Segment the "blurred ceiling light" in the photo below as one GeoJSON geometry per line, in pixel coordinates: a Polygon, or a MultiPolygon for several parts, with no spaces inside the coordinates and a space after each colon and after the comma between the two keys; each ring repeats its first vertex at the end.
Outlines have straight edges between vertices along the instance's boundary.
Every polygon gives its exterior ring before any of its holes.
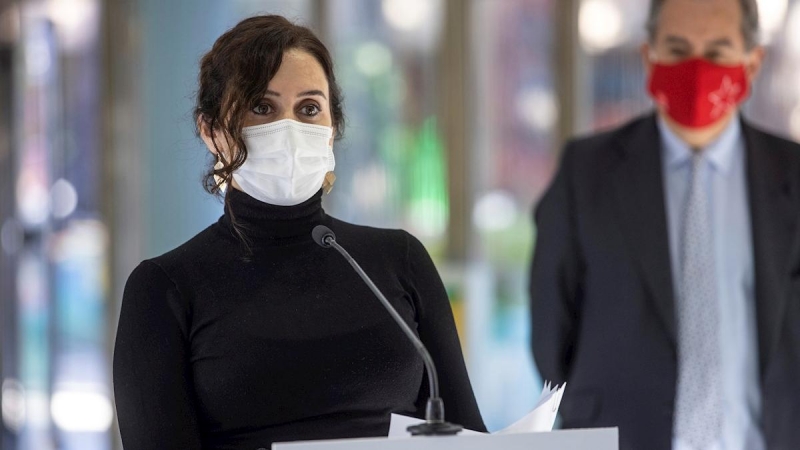
{"type": "Polygon", "coordinates": [[[427,198],[421,198],[410,201],[408,209],[408,218],[411,224],[412,229],[423,238],[435,238],[440,237],[445,233],[448,223],[448,216],[447,205],[440,200],[427,198]]]}
{"type": "Polygon", "coordinates": [[[364,168],[357,170],[353,177],[353,182],[352,187],[354,200],[359,206],[366,209],[377,208],[381,206],[386,200],[388,191],[387,186],[388,182],[386,170],[383,165],[372,164],[364,168]]]}
{"type": "Polygon", "coordinates": [[[788,42],[786,42],[788,50],[793,57],[796,58],[800,57],[800,2],[794,4],[788,18],[786,30],[787,34],[786,38],[788,42]]]}
{"type": "Polygon", "coordinates": [[[47,219],[49,214],[50,208],[49,202],[50,198],[48,191],[42,184],[33,170],[23,170],[18,180],[16,188],[17,194],[17,203],[21,221],[27,225],[42,225],[47,219]]]}
{"type": "Polygon", "coordinates": [[[777,33],[781,28],[785,19],[786,14],[788,7],[788,0],[757,0],[758,10],[761,29],[761,36],[762,42],[764,45],[771,43],[777,33]]]}
{"type": "Polygon", "coordinates": [[[611,0],[581,0],[578,23],[582,46],[589,53],[601,53],[622,43],[624,39],[623,16],[618,4],[611,0]]]}
{"type": "Polygon", "coordinates": [[[535,130],[541,132],[549,132],[556,123],[558,116],[558,106],[552,90],[540,88],[534,88],[532,89],[527,89],[518,97],[517,104],[517,111],[522,120],[530,127],[535,130]]]}
{"type": "Polygon", "coordinates": [[[439,41],[442,27],[444,4],[443,0],[381,0],[382,11],[385,21],[389,24],[390,28],[402,36],[394,41],[397,45],[425,52],[430,52],[436,49],[439,41]]]}
{"type": "Polygon", "coordinates": [[[385,20],[393,27],[401,31],[412,32],[422,29],[429,25],[434,18],[436,5],[434,3],[435,0],[383,0],[382,5],[382,10],[385,20]]]}
{"type": "Polygon", "coordinates": [[[497,190],[487,193],[478,199],[475,204],[473,211],[473,223],[479,230],[486,231],[500,231],[511,227],[516,221],[518,217],[518,209],[514,198],[506,192],[497,190]]]}
{"type": "Polygon", "coordinates": [[[109,430],[113,419],[112,403],[107,395],[86,388],[74,387],[57,390],[53,395],[51,405],[51,414],[54,422],[61,430],[72,432],[103,432],[109,430]]]}
{"type": "Polygon", "coordinates": [[[50,191],[52,212],[54,217],[58,219],[66,218],[74,212],[78,203],[78,196],[75,187],[68,181],[64,179],[58,179],[53,185],[50,191]]]}
{"type": "Polygon", "coordinates": [[[108,243],[108,238],[106,228],[104,224],[98,220],[92,219],[85,219],[81,220],[71,220],[67,227],[56,235],[53,246],[52,259],[55,262],[59,262],[103,258],[106,252],[108,243]]]}
{"type": "Polygon", "coordinates": [[[96,33],[99,14],[97,0],[49,0],[47,4],[47,14],[56,26],[63,48],[68,51],[80,50],[92,41],[96,33]]]}
{"type": "Polygon", "coordinates": [[[49,398],[45,391],[29,389],[26,396],[26,407],[27,411],[25,421],[26,419],[26,425],[39,429],[44,429],[50,424],[50,416],[48,412],[49,406],[49,398]]]}
{"type": "Polygon", "coordinates": [[[372,41],[361,44],[356,50],[355,55],[355,65],[361,73],[369,77],[373,77],[384,74],[390,71],[392,64],[392,56],[390,51],[383,43],[372,41]]]}
{"type": "Polygon", "coordinates": [[[18,381],[14,379],[9,378],[2,381],[2,404],[0,409],[2,413],[2,421],[8,429],[15,431],[19,431],[24,425],[26,413],[25,396],[25,392],[22,384],[18,381]]]}

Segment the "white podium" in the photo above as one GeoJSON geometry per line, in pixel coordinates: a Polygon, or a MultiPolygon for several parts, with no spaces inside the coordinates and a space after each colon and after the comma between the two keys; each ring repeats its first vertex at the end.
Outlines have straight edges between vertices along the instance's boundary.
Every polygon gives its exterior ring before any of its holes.
{"type": "Polygon", "coordinates": [[[272,445],[272,450],[450,450],[492,450],[496,449],[511,450],[618,450],[618,428],[600,428],[596,429],[562,430],[539,433],[530,433],[441,437],[417,437],[393,439],[381,438],[276,443],[272,445]]]}

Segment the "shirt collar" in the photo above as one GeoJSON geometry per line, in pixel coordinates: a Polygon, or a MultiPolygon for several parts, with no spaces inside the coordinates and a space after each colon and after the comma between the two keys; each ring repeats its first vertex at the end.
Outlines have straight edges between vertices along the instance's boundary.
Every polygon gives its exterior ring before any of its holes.
{"type": "MultiPolygon", "coordinates": [[[[713,168],[723,173],[728,173],[736,155],[741,149],[740,143],[742,139],[742,133],[740,121],[736,116],[722,132],[717,139],[702,150],[713,168]]],[[[668,127],[663,118],[659,116],[657,121],[661,136],[664,161],[667,168],[674,169],[690,161],[693,153],[690,147],[668,127]]]]}

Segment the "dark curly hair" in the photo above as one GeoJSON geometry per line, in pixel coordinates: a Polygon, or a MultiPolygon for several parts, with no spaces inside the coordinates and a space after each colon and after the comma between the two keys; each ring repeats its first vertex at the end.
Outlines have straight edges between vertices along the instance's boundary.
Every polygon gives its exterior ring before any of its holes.
{"type": "Polygon", "coordinates": [[[221,166],[214,168],[216,161],[211,162],[203,178],[203,184],[206,191],[219,196],[223,184],[230,184],[233,172],[243,164],[247,157],[247,149],[242,136],[242,131],[245,115],[261,101],[269,82],[280,68],[284,54],[288,51],[298,49],[309,53],[319,62],[326,76],[329,88],[330,112],[337,139],[341,137],[344,129],[344,119],[341,90],[335,79],[333,62],[328,50],[310,29],[294,24],[282,16],[274,15],[248,17],[218,38],[211,50],[201,58],[196,103],[193,113],[198,135],[202,132],[201,126],[207,127],[217,152],[221,166]],[[220,131],[229,148],[235,149],[229,162],[217,144],[215,133],[220,131]]]}

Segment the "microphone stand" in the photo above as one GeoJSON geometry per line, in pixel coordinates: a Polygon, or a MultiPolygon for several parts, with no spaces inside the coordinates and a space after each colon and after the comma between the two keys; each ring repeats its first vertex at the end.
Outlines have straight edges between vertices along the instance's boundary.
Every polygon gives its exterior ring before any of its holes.
{"type": "Polygon", "coordinates": [[[346,250],[337,243],[334,233],[328,228],[319,224],[312,232],[315,242],[326,248],[334,248],[343,256],[370,289],[381,302],[385,308],[410,340],[422,358],[428,375],[430,395],[426,405],[425,416],[425,422],[421,424],[410,426],[406,429],[414,436],[432,436],[455,435],[464,429],[461,425],[448,423],[444,419],[444,403],[439,394],[438,375],[432,358],[424,345],[365,272],[346,250]]]}

